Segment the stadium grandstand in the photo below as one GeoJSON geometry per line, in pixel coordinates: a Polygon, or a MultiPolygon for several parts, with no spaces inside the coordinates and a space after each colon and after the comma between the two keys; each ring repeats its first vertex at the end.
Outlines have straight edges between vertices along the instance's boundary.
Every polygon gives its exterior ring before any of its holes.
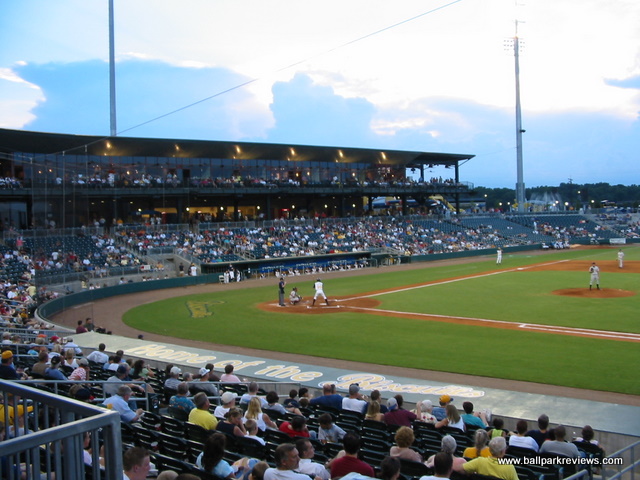
{"type": "MultiPolygon", "coordinates": [[[[1,478],[21,478],[122,478],[122,451],[136,446],[149,450],[155,473],[168,470],[214,479],[195,465],[209,435],[170,403],[177,390],[166,386],[166,379],[190,382],[190,395],[198,392],[196,377],[210,374],[211,369],[185,361],[157,360],[145,354],[150,342],[111,335],[88,322],[80,322],[75,332],[57,325],[50,319],[57,311],[82,305],[90,291],[103,289],[104,297],[125,293],[125,287],[143,291],[155,288],[148,280],[168,280],[175,286],[189,286],[190,268],[195,268],[204,283],[223,283],[258,276],[314,274],[495,253],[497,249],[522,251],[582,245],[640,241],[640,223],[636,214],[493,213],[468,215],[459,208],[474,186],[459,181],[459,167],[474,155],[281,145],[132,138],[106,138],[0,130],[2,239],[0,250],[2,360],[15,368],[16,377],[0,379],[1,478]],[[109,385],[127,359],[145,364],[128,382],[140,390],[132,399],[142,411],[130,422],[106,407],[109,385]],[[452,179],[426,178],[429,165],[444,165],[452,170],[452,179]],[[74,351],[60,366],[67,378],[60,380],[50,374],[53,357],[74,351]],[[93,354],[98,342],[109,337],[108,362],[93,354]],[[382,211],[372,204],[380,197],[398,199],[382,211]],[[454,208],[439,209],[435,197],[443,198],[454,208]],[[413,169],[421,175],[417,181],[406,174],[413,169]],[[126,358],[117,355],[120,345],[126,358]]],[[[302,414],[310,432],[320,433],[319,415],[329,413],[338,427],[359,432],[363,441],[362,459],[377,469],[393,444],[396,428],[367,419],[361,413],[307,403],[294,394],[296,410],[271,405],[267,415],[279,426],[302,414]]],[[[277,381],[248,370],[240,383],[212,380],[211,409],[247,393],[252,381],[259,382],[261,396],[273,390],[282,398],[307,388],[320,397],[319,385],[301,381],[277,381]]],[[[276,447],[291,440],[278,430],[266,428],[262,434],[264,445],[228,436],[224,458],[231,464],[249,457],[274,464],[276,447]]],[[[439,451],[444,434],[456,438],[458,457],[473,444],[474,428],[461,432],[414,420],[415,450],[425,459],[439,451]]],[[[571,475],[610,478],[614,467],[579,471],[553,465],[516,469],[520,480],[560,480],[571,475]]],[[[624,476],[637,469],[637,452],[627,447],[635,433],[599,432],[615,458],[625,458],[624,476]]],[[[312,435],[316,461],[323,464],[341,450],[338,442],[321,442],[312,435]]],[[[582,426],[576,416],[591,406],[577,401],[553,422],[582,426]]],[[[428,466],[402,463],[401,480],[415,479],[434,472],[428,466]]],[[[584,458],[603,458],[606,454],[589,442],[575,441],[584,458]]],[[[517,413],[503,416],[506,429],[516,430],[517,413]]],[[[536,415],[526,417],[529,429],[536,429],[536,415]]],[[[407,409],[415,408],[417,399],[407,395],[407,409]]],[[[188,355],[212,354],[193,348],[188,355]]],[[[511,448],[513,458],[524,453],[511,448]]]]}

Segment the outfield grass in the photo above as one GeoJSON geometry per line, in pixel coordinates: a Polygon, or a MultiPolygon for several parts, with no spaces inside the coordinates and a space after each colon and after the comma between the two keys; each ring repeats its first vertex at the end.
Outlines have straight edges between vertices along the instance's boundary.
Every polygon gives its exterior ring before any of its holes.
{"type": "MultiPolygon", "coordinates": [[[[178,297],[136,307],[125,314],[124,322],[140,330],[223,344],[389,365],[445,371],[640,395],[640,381],[635,370],[640,351],[639,343],[583,338],[522,331],[497,329],[355,313],[335,313],[324,315],[303,315],[281,312],[273,313],[257,309],[257,303],[274,300],[277,288],[273,281],[266,286],[178,297]],[[191,318],[186,301],[209,302],[210,317],[191,318]]],[[[598,299],[563,297],[550,294],[555,289],[587,286],[588,272],[515,272],[378,296],[385,309],[632,332],[640,332],[637,319],[640,296],[610,299],[598,299]]],[[[388,272],[384,268],[366,271],[364,276],[336,278],[326,282],[327,295],[343,296],[467,275],[477,275],[496,269],[494,259],[482,262],[388,272]]],[[[581,250],[537,256],[506,254],[502,268],[518,267],[565,258],[598,261],[615,259],[615,250],[581,250]]],[[[630,273],[604,274],[600,275],[604,287],[639,291],[639,275],[630,273]]],[[[304,296],[312,293],[312,277],[301,277],[297,285],[304,296]]],[[[626,247],[626,260],[640,260],[640,247],[626,247]]]]}

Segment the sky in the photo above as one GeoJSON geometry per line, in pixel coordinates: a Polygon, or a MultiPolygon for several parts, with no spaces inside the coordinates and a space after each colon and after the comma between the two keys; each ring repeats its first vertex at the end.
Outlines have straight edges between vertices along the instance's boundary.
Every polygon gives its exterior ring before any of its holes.
{"type": "MultiPolygon", "coordinates": [[[[515,78],[513,39],[517,33],[520,44],[520,77],[523,135],[524,180],[527,187],[576,183],[639,184],[640,173],[640,3],[636,0],[532,0],[518,4],[512,0],[322,0],[114,0],[118,136],[303,144],[469,154],[477,156],[460,167],[460,179],[476,186],[514,188],[516,181],[515,78]]],[[[0,128],[107,136],[110,132],[108,66],[108,0],[1,0],[0,13],[0,128]]],[[[450,170],[434,168],[427,176],[450,176],[450,170]]]]}

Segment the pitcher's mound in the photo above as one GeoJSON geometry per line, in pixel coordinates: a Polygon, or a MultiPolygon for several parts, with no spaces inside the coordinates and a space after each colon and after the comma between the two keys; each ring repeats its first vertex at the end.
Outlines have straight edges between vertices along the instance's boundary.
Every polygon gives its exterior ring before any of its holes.
{"type": "Polygon", "coordinates": [[[634,296],[637,292],[619,289],[609,289],[605,288],[600,290],[594,289],[590,290],[587,286],[586,288],[576,288],[556,290],[552,292],[552,294],[576,297],[595,298],[616,298],[634,296]]]}

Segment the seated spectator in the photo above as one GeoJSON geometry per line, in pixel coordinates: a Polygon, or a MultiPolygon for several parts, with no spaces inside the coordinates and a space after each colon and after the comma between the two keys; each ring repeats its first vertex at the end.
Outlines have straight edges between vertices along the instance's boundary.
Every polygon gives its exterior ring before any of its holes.
{"type": "Polygon", "coordinates": [[[463,409],[465,413],[461,415],[463,422],[468,425],[473,426],[480,428],[486,428],[488,425],[488,420],[487,416],[485,412],[474,412],[474,406],[472,402],[466,401],[463,404],[463,409]]]}
{"type": "Polygon", "coordinates": [[[540,447],[544,442],[544,441],[551,438],[551,433],[548,428],[549,424],[549,417],[545,414],[541,414],[538,418],[537,422],[538,424],[538,429],[531,430],[526,433],[526,436],[532,437],[540,447]]]}
{"type": "Polygon", "coordinates": [[[164,383],[164,388],[172,390],[177,390],[179,384],[182,383],[179,377],[182,372],[180,368],[176,366],[172,366],[167,377],[164,383]]]}
{"type": "Polygon", "coordinates": [[[328,470],[322,464],[313,461],[315,454],[315,450],[313,444],[307,439],[303,438],[299,438],[295,444],[298,451],[300,459],[298,468],[297,470],[301,473],[307,474],[312,478],[318,477],[324,480],[329,480],[331,476],[328,470]]]}
{"type": "Polygon", "coordinates": [[[67,372],[67,373],[71,372],[79,366],[75,357],[75,351],[72,347],[64,350],[63,355],[63,359],[61,364],[61,368],[64,368],[67,372]]]}
{"type": "Polygon", "coordinates": [[[517,422],[516,428],[516,432],[512,435],[508,437],[508,444],[515,447],[531,449],[533,451],[538,452],[539,448],[538,444],[532,437],[526,436],[527,428],[527,422],[522,419],[517,422]]]}
{"type": "Polygon", "coordinates": [[[293,438],[300,437],[310,438],[310,433],[306,425],[306,418],[303,416],[296,416],[290,421],[285,421],[279,426],[279,430],[285,433],[293,438]]]}
{"type": "Polygon", "coordinates": [[[185,382],[181,382],[176,389],[177,393],[170,397],[169,406],[171,408],[176,408],[184,411],[189,414],[196,406],[192,400],[188,398],[189,390],[189,385],[185,382]]]}
{"type": "Polygon", "coordinates": [[[474,446],[466,448],[463,453],[463,457],[470,459],[476,458],[481,456],[486,457],[490,457],[490,450],[488,446],[489,438],[486,430],[479,429],[475,432],[474,439],[474,446]]]}
{"type": "Polygon", "coordinates": [[[339,478],[344,476],[349,473],[354,472],[370,477],[375,477],[374,469],[368,464],[358,458],[358,453],[360,449],[360,436],[354,432],[348,432],[343,439],[344,455],[336,458],[329,462],[329,467],[331,474],[331,478],[339,478]]]}
{"type": "MultiPolygon", "coordinates": [[[[379,478],[382,480],[398,480],[399,476],[400,476],[401,464],[398,458],[394,457],[386,456],[382,461],[380,465],[380,471],[379,478]]],[[[424,479],[426,477],[422,477],[420,480],[424,479]]]]}
{"type": "Polygon", "coordinates": [[[221,479],[231,479],[235,478],[237,473],[243,473],[234,471],[233,467],[227,462],[223,458],[225,454],[226,442],[226,438],[224,434],[220,433],[215,433],[207,438],[204,444],[203,452],[196,458],[196,466],[200,469],[221,479]]]}
{"type": "Polygon", "coordinates": [[[423,462],[422,456],[417,452],[411,449],[411,445],[415,442],[415,436],[412,429],[406,426],[402,426],[396,431],[395,438],[396,445],[391,447],[389,454],[392,457],[396,457],[412,461],[419,462],[423,462]]]}
{"type": "MultiPolygon", "coordinates": [[[[295,389],[291,389],[289,393],[289,397],[283,401],[283,406],[287,412],[293,413],[297,410],[296,414],[301,414],[299,410],[300,406],[299,402],[295,399],[298,395],[298,391],[295,389]]],[[[268,402],[268,397],[267,400],[268,402]]]]}
{"type": "Polygon", "coordinates": [[[62,359],[62,357],[58,355],[50,359],[50,366],[45,371],[44,378],[47,380],[67,380],[67,378],[59,369],[62,359]]]}
{"type": "Polygon", "coordinates": [[[420,401],[416,404],[416,408],[415,412],[418,421],[426,423],[435,424],[437,421],[436,417],[432,414],[433,408],[433,404],[429,399],[420,401]]]}
{"type": "Polygon", "coordinates": [[[565,441],[566,431],[564,426],[560,425],[554,429],[555,440],[546,440],[540,448],[540,453],[550,453],[562,455],[573,458],[577,458],[581,456],[579,450],[575,444],[565,441]]]}
{"type": "Polygon", "coordinates": [[[137,359],[134,363],[131,369],[130,374],[131,379],[136,380],[141,380],[146,382],[150,378],[155,378],[155,374],[147,365],[144,359],[137,359]]]}
{"type": "Polygon", "coordinates": [[[131,398],[132,392],[131,388],[127,385],[120,385],[116,394],[108,398],[104,401],[104,405],[113,410],[117,411],[120,415],[122,421],[126,423],[131,423],[139,420],[143,413],[143,409],[139,408],[135,411],[128,405],[131,398]]]}
{"type": "Polygon", "coordinates": [[[446,394],[440,396],[439,401],[439,406],[433,407],[432,414],[436,417],[437,421],[443,420],[446,416],[446,407],[449,403],[453,402],[453,398],[446,394]]]}
{"type": "Polygon", "coordinates": [[[67,349],[73,349],[76,356],[82,356],[83,354],[82,349],[75,343],[71,337],[67,337],[64,345],[66,350],[67,349]]]}
{"type": "Polygon", "coordinates": [[[465,473],[469,475],[476,473],[483,475],[499,478],[505,480],[519,480],[514,466],[510,464],[502,464],[497,461],[504,457],[507,446],[504,437],[499,436],[492,439],[489,443],[491,457],[478,457],[468,462],[461,465],[454,463],[453,470],[461,473],[465,473]]]}
{"type": "Polygon", "coordinates": [[[256,421],[251,419],[247,419],[244,424],[247,433],[244,438],[250,438],[256,441],[262,445],[266,444],[265,440],[262,437],[258,436],[259,431],[258,426],[256,421]]]}
{"type": "Polygon", "coordinates": [[[279,403],[279,395],[274,391],[269,391],[265,398],[268,405],[264,409],[272,410],[283,416],[286,415],[287,411],[283,405],[279,403]]]}
{"type": "Polygon", "coordinates": [[[48,367],[48,352],[45,350],[38,352],[38,361],[31,367],[30,372],[33,378],[43,378],[45,371],[48,367]]]}
{"type": "Polygon", "coordinates": [[[209,377],[211,372],[211,370],[205,367],[204,367],[199,370],[199,378],[195,381],[190,384],[190,389],[192,393],[202,392],[209,396],[213,397],[218,396],[218,389],[211,382],[209,377]]]}
{"type": "Polygon", "coordinates": [[[507,437],[508,433],[507,431],[503,430],[504,422],[501,418],[495,418],[492,423],[493,423],[493,428],[489,429],[488,432],[490,439],[498,437],[507,437]]]}
{"type": "Polygon", "coordinates": [[[360,392],[360,387],[354,383],[349,386],[349,396],[342,399],[341,408],[345,410],[354,411],[358,413],[364,414],[366,410],[367,406],[367,402],[363,398],[363,396],[360,392]]]}
{"type": "Polygon", "coordinates": [[[81,358],[77,360],[77,366],[71,373],[68,378],[69,380],[76,381],[87,381],[90,377],[90,369],[88,360],[85,358],[81,358]]]}
{"type": "Polygon", "coordinates": [[[434,460],[434,464],[433,469],[435,475],[423,476],[419,480],[434,480],[449,479],[453,471],[453,457],[449,454],[444,452],[440,452],[435,455],[434,460]]]}
{"type": "Polygon", "coordinates": [[[196,407],[189,412],[188,421],[202,427],[207,430],[215,430],[217,427],[219,422],[209,411],[210,403],[205,392],[200,392],[193,396],[193,402],[196,407]]]}
{"type": "Polygon", "coordinates": [[[385,414],[381,413],[380,403],[376,400],[371,400],[368,404],[367,413],[366,411],[365,418],[367,420],[371,420],[376,421],[383,422],[385,414]]]}
{"type": "Polygon", "coordinates": [[[388,409],[385,404],[382,400],[380,391],[376,389],[372,390],[369,397],[369,401],[377,401],[380,405],[380,412],[384,414],[387,413],[388,409]]]}
{"type": "Polygon", "coordinates": [[[244,416],[244,419],[250,419],[255,420],[257,424],[259,429],[263,432],[268,428],[277,428],[277,425],[271,420],[267,414],[263,413],[260,404],[260,398],[254,397],[249,403],[248,408],[244,416]]]}
{"type": "Polygon", "coordinates": [[[315,406],[319,406],[330,407],[339,410],[342,408],[343,397],[336,393],[336,388],[335,384],[324,383],[323,386],[323,392],[322,396],[314,398],[309,401],[310,405],[315,406]]]}
{"type": "Polygon", "coordinates": [[[225,367],[225,373],[220,376],[220,382],[229,383],[241,383],[241,381],[234,373],[233,375],[234,367],[232,364],[227,364],[225,367]]]}
{"type": "Polygon", "coordinates": [[[218,423],[217,428],[220,431],[228,435],[232,435],[242,437],[246,436],[246,430],[243,423],[243,414],[241,409],[233,407],[229,410],[225,416],[225,420],[218,423]]]}
{"type": "Polygon", "coordinates": [[[142,393],[146,391],[143,385],[139,384],[128,383],[130,380],[128,376],[129,366],[126,364],[120,364],[117,368],[114,375],[108,378],[106,383],[103,384],[103,390],[105,395],[114,395],[119,387],[121,383],[125,383],[134,391],[142,393]]]}
{"type": "Polygon", "coordinates": [[[317,418],[319,423],[318,434],[318,439],[323,443],[336,443],[341,442],[346,432],[334,423],[332,415],[329,413],[324,413],[317,418]]]}
{"type": "Polygon", "coordinates": [[[581,436],[576,438],[573,442],[582,442],[589,443],[595,446],[600,447],[604,452],[604,450],[597,440],[596,441],[594,437],[595,435],[594,431],[590,425],[585,425],[581,432],[581,436]]]}
{"type": "Polygon", "coordinates": [[[391,398],[387,402],[387,406],[389,410],[384,416],[384,423],[390,425],[411,426],[413,421],[416,420],[416,415],[412,412],[402,408],[403,402],[403,397],[398,394],[391,398]]]}
{"type": "Polygon", "coordinates": [[[457,408],[452,404],[448,404],[445,408],[446,413],[446,417],[435,424],[435,428],[441,428],[446,427],[451,428],[455,428],[465,433],[466,428],[464,423],[459,413],[457,408]]]}
{"type": "Polygon", "coordinates": [[[131,447],[123,454],[123,467],[124,473],[123,478],[129,480],[142,480],[146,479],[151,469],[150,456],[149,452],[145,449],[140,447],[131,447]]]}
{"type": "MultiPolygon", "coordinates": [[[[239,402],[242,406],[244,404],[248,405],[251,399],[258,396],[258,392],[259,388],[257,382],[251,381],[248,386],[248,392],[242,395],[239,402]]],[[[261,401],[261,408],[268,408],[268,403],[264,398],[258,397],[261,401]]]]}
{"type": "MultiPolygon", "coordinates": [[[[455,454],[457,447],[457,443],[454,437],[450,435],[445,435],[441,441],[441,452],[445,452],[453,457],[454,470],[459,471],[455,469],[466,463],[465,459],[460,457],[456,457],[455,454]]],[[[428,459],[425,463],[430,469],[434,467],[435,454],[428,459]]]]}
{"type": "MultiPolygon", "coordinates": [[[[274,458],[275,468],[268,468],[264,473],[264,480],[310,480],[309,475],[295,472],[299,466],[300,459],[298,451],[294,445],[289,443],[284,443],[277,447],[274,454],[274,458]]],[[[323,480],[319,477],[316,477],[312,480],[323,480]]]]}
{"type": "Polygon", "coordinates": [[[228,391],[221,394],[221,401],[222,405],[217,406],[214,411],[214,415],[218,418],[224,418],[227,413],[230,409],[235,407],[235,403],[237,396],[237,394],[233,392],[228,391]]]}
{"type": "Polygon", "coordinates": [[[14,356],[12,350],[6,350],[1,353],[0,374],[0,379],[9,380],[17,380],[21,378],[17,371],[13,363],[14,356]]]}

